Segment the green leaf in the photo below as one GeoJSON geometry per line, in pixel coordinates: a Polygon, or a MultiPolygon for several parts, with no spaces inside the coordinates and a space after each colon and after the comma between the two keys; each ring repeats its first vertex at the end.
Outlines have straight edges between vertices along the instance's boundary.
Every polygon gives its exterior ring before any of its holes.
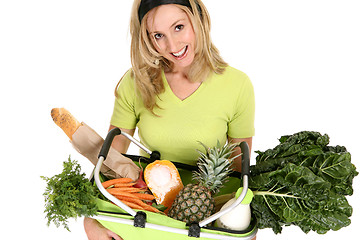
{"type": "Polygon", "coordinates": [[[346,196],[353,194],[352,182],[354,177],[358,175],[356,168],[351,162],[351,156],[344,147],[340,146],[333,147],[328,145],[329,139],[328,135],[315,132],[304,131],[295,134],[281,137],[279,145],[265,151],[255,151],[258,153],[256,165],[251,166],[251,174],[248,187],[254,191],[254,198],[251,204],[252,211],[258,222],[258,228],[272,228],[275,233],[280,233],[283,226],[292,225],[298,226],[305,232],[314,231],[322,235],[330,230],[338,230],[349,225],[352,212],[352,208],[347,201],[346,196]]]}

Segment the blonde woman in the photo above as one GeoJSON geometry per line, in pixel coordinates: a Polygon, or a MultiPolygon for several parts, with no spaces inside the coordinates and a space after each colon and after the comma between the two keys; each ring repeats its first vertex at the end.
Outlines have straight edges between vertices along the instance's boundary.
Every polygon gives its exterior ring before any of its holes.
{"type": "MultiPolygon", "coordinates": [[[[115,93],[116,97],[110,129],[118,127],[123,131],[133,135],[137,127],[141,142],[151,150],[158,150],[164,159],[195,165],[198,154],[195,150],[201,147],[199,141],[210,147],[215,145],[218,139],[223,145],[228,141],[237,142],[246,141],[251,148],[254,131],[254,112],[255,104],[253,87],[248,77],[242,72],[229,66],[221,57],[217,49],[213,44],[210,37],[210,20],[209,15],[203,3],[199,0],[135,0],[133,6],[130,25],[131,39],[131,57],[132,67],[123,77],[117,85],[115,93]]],[[[104,228],[95,220],[86,218],[84,222],[86,232],[89,239],[122,239],[118,235],[104,228]]],[[[118,136],[113,140],[113,145],[119,152],[126,153],[130,142],[122,136],[118,136]]],[[[235,161],[234,168],[241,172],[241,157],[235,161]]]]}

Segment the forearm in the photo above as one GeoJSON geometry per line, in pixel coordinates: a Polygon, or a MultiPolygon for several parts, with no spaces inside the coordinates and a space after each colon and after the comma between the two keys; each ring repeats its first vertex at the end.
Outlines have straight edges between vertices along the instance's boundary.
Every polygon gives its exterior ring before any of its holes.
{"type": "MultiPolygon", "coordinates": [[[[228,141],[231,143],[240,143],[244,141],[247,142],[247,143],[249,147],[249,156],[251,156],[252,142],[252,137],[248,138],[230,138],[229,136],[228,141]]],[[[241,155],[235,159],[233,163],[234,170],[240,172],[241,172],[242,160],[241,162],[242,158],[241,155]]],[[[237,147],[232,155],[232,156],[236,156],[242,153],[240,147],[237,147]]]]}
{"type": "Polygon", "coordinates": [[[90,218],[85,217],[84,220],[84,228],[87,235],[88,239],[92,239],[95,234],[96,229],[103,228],[103,227],[97,220],[90,218]]]}
{"type": "Polygon", "coordinates": [[[113,232],[107,229],[98,222],[97,220],[89,218],[84,218],[84,225],[85,231],[89,240],[109,240],[113,239],[118,240],[122,240],[122,238],[113,232]]]}
{"type": "MultiPolygon", "coordinates": [[[[130,140],[128,139],[124,136],[122,135],[120,135],[115,137],[112,143],[112,147],[121,153],[126,153],[130,144],[130,140]]],[[[132,136],[134,135],[135,129],[123,129],[121,128],[120,130],[132,136]]],[[[109,131],[115,128],[117,128],[116,127],[112,125],[109,127],[109,131]]]]}

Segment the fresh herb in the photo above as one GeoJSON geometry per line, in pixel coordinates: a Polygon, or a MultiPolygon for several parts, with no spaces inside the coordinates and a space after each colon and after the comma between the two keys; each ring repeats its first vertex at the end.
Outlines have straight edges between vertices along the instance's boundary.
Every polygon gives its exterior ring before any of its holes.
{"type": "Polygon", "coordinates": [[[249,188],[253,190],[255,195],[251,205],[252,211],[258,222],[258,228],[272,228],[275,233],[281,233],[282,226],[293,225],[299,226],[306,233],[313,231],[323,234],[330,230],[336,230],[348,226],[351,222],[349,218],[352,214],[352,209],[345,196],[353,194],[352,180],[358,173],[355,167],[351,162],[351,156],[345,147],[339,146],[333,147],[329,145],[329,137],[316,132],[303,131],[289,136],[284,136],[279,139],[280,143],[275,148],[266,150],[265,152],[257,151],[256,165],[251,166],[251,174],[249,188]]]}
{"type": "Polygon", "coordinates": [[[160,213],[165,211],[167,208],[167,207],[161,204],[152,203],[152,207],[153,207],[159,210],[160,212],[160,213]]]}
{"type": "Polygon", "coordinates": [[[46,191],[43,195],[45,196],[45,209],[46,217],[48,220],[47,225],[49,226],[52,221],[58,228],[61,225],[69,231],[68,222],[68,218],[75,218],[83,216],[88,217],[96,215],[97,211],[96,199],[97,195],[96,189],[90,181],[85,177],[85,173],[80,174],[81,168],[75,159],[72,161],[69,155],[68,161],[63,162],[63,172],[50,178],[41,176],[47,183],[46,191]]]}

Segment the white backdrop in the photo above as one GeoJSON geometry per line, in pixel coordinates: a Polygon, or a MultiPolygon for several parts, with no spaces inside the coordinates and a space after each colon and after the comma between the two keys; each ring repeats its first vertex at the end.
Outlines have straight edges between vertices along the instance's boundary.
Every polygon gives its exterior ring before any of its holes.
{"type": "MultiPolygon", "coordinates": [[[[84,172],[90,173],[92,165],[72,148],[65,134],[51,121],[50,110],[54,107],[65,107],[78,119],[87,123],[101,135],[106,136],[114,100],[113,92],[117,82],[130,65],[128,23],[132,1],[38,0],[29,1],[14,0],[0,2],[0,67],[1,127],[3,162],[1,178],[2,186],[1,196],[2,208],[1,214],[3,221],[1,234],[12,238],[33,239],[87,239],[80,220],[70,222],[71,233],[51,225],[47,227],[43,212],[45,183],[39,176],[53,176],[61,171],[63,162],[70,155],[81,163],[84,172]]],[[[344,145],[352,155],[352,160],[360,171],[358,139],[359,133],[359,99],[360,37],[359,33],[360,24],[359,5],[357,0],[251,0],[204,0],[212,17],[213,27],[212,34],[213,40],[227,62],[248,74],[255,88],[256,100],[256,133],[252,150],[265,150],[275,146],[280,136],[303,130],[312,130],[329,134],[332,145],[344,145]]],[[[286,227],[281,235],[274,235],[271,230],[259,230],[258,239],[349,239],[360,234],[360,203],[355,200],[360,198],[360,176],[354,180],[355,194],[348,199],[354,210],[351,225],[337,232],[330,232],[325,235],[305,234],[295,227],[286,227]]],[[[133,147],[129,150],[136,154],[137,149],[133,147]]],[[[253,162],[256,155],[252,153],[253,162]]]]}

